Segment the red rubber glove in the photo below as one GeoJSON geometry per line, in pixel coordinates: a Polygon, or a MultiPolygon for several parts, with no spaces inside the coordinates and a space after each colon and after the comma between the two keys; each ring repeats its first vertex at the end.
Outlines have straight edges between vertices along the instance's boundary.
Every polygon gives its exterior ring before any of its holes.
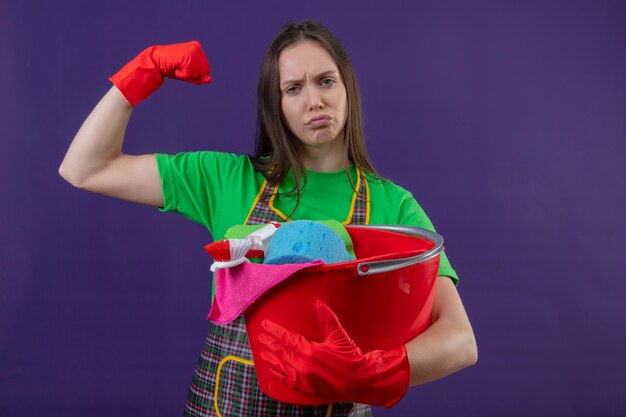
{"type": "Polygon", "coordinates": [[[404,345],[390,351],[375,350],[364,354],[349,336],[339,322],[337,317],[327,304],[317,300],[316,307],[317,316],[325,338],[322,342],[314,342],[269,320],[265,320],[262,325],[266,332],[260,334],[258,338],[265,350],[260,353],[260,360],[265,361],[269,370],[293,389],[312,394],[323,395],[330,403],[346,401],[391,407],[405,395],[410,381],[410,367],[404,345]]]}
{"type": "Polygon", "coordinates": [[[159,46],[151,46],[144,50],[109,79],[122,93],[132,106],[137,105],[160,87],[163,83],[165,77],[174,78],[196,84],[205,84],[211,82],[210,71],[210,66],[199,42],[193,41],[184,43],[159,46]]]}

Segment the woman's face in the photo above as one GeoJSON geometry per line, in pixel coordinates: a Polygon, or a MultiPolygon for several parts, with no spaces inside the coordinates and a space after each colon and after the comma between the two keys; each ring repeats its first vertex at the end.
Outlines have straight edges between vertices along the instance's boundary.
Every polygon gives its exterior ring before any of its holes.
{"type": "Polygon", "coordinates": [[[291,132],[298,137],[303,145],[311,151],[343,149],[344,131],[347,115],[347,94],[337,66],[327,50],[313,41],[301,41],[286,48],[281,54],[278,61],[281,95],[281,104],[284,117],[291,132]]]}

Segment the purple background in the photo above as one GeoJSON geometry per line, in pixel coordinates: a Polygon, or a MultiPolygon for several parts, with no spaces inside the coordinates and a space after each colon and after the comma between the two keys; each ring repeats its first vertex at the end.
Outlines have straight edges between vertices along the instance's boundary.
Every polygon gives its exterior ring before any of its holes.
{"type": "Polygon", "coordinates": [[[411,389],[405,399],[391,410],[376,409],[377,416],[626,416],[626,317],[621,259],[626,254],[626,5],[619,1],[430,1],[209,2],[205,1],[153,2],[114,1],[100,2],[59,1],[3,2],[0,7],[1,105],[0,207],[0,417],[37,416],[181,415],[194,366],[206,334],[210,284],[209,262],[201,247],[211,240],[207,231],[182,217],[76,190],[57,176],[57,168],[80,123],[110,86],[107,78],[147,45],[199,39],[212,63],[213,85],[198,87],[172,80],[134,111],[124,148],[128,153],[171,152],[206,149],[244,153],[253,151],[256,83],[262,55],[274,33],[287,21],[311,18],[322,21],[343,41],[354,63],[362,90],[366,135],[371,156],[380,172],[412,191],[446,239],[446,247],[461,278],[459,289],[479,340],[478,366],[430,384],[411,389]]]}

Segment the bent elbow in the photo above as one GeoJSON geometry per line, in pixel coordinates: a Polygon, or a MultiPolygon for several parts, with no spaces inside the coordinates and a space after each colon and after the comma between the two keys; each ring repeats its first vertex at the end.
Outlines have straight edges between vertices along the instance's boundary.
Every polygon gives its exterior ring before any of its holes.
{"type": "Polygon", "coordinates": [[[473,366],[477,363],[478,357],[478,351],[477,346],[476,339],[473,333],[474,332],[470,332],[467,337],[465,349],[464,362],[464,367],[469,367],[473,366]]]}
{"type": "Polygon", "coordinates": [[[84,188],[84,182],[82,178],[76,174],[73,170],[69,169],[63,162],[59,167],[58,172],[61,177],[73,186],[80,189],[84,188]]]}
{"type": "Polygon", "coordinates": [[[58,171],[59,175],[65,180],[69,183],[74,186],[76,186],[75,181],[66,166],[63,163],[59,166],[58,171]]]}

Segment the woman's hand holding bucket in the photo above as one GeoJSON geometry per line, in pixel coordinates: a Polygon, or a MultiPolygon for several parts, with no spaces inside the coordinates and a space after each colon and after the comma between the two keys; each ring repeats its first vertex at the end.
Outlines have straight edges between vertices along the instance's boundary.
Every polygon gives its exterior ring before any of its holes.
{"type": "Polygon", "coordinates": [[[269,320],[265,320],[262,324],[265,332],[260,334],[258,338],[264,349],[257,360],[263,360],[270,371],[292,388],[328,399],[328,403],[348,401],[391,407],[403,397],[408,389],[410,378],[410,368],[404,344],[390,351],[375,350],[364,354],[342,327],[336,315],[327,304],[319,300],[315,304],[318,321],[324,335],[324,341],[314,342],[269,320]]]}

